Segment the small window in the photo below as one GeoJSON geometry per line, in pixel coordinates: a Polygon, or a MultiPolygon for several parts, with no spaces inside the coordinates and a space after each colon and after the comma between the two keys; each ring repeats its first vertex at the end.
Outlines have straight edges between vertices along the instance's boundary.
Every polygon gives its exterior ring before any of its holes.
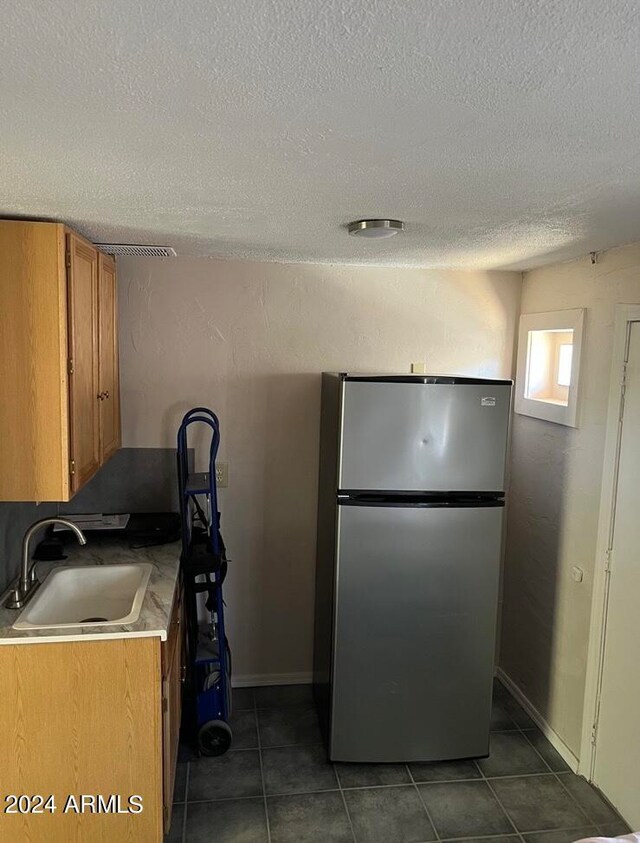
{"type": "Polygon", "coordinates": [[[582,335],[583,313],[582,309],[523,315],[520,321],[515,407],[517,413],[576,427],[577,410],[579,358],[582,335]]]}
{"type": "Polygon", "coordinates": [[[569,387],[571,383],[571,369],[573,349],[573,343],[566,343],[559,346],[557,380],[558,386],[565,387],[569,387]]]}
{"type": "Polygon", "coordinates": [[[568,389],[571,379],[571,364],[573,344],[573,329],[569,328],[538,330],[528,332],[528,349],[525,397],[529,399],[567,406],[568,402],[568,389]]]}

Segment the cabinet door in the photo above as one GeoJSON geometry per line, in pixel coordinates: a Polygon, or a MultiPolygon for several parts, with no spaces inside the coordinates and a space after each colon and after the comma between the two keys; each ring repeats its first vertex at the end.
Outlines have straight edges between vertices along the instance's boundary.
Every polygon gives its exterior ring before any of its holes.
{"type": "Polygon", "coordinates": [[[171,823],[171,812],[175,782],[182,707],[181,703],[183,671],[183,631],[182,596],[179,592],[169,633],[166,649],[167,654],[166,671],[163,681],[163,778],[165,835],[168,831],[171,823]]]}
{"type": "Polygon", "coordinates": [[[107,255],[99,254],[98,277],[99,347],[99,403],[100,425],[100,463],[104,463],[120,446],[120,420],[118,354],[116,269],[114,260],[107,255]]]}
{"type": "Polygon", "coordinates": [[[97,350],[98,336],[98,254],[96,249],[76,235],[69,233],[67,239],[68,291],[69,357],[71,361],[71,371],[69,381],[69,411],[71,478],[71,490],[75,493],[98,469],[100,464],[99,441],[98,360],[97,350]]]}

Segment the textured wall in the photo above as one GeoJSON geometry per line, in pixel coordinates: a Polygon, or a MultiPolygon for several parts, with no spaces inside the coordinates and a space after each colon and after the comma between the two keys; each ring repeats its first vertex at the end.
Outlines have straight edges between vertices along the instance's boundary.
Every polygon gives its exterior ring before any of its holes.
{"type": "Polygon", "coordinates": [[[640,302],[640,243],[601,254],[595,266],[587,258],[538,269],[525,275],[522,299],[522,313],[582,307],[587,308],[583,343],[581,395],[577,430],[515,414],[513,426],[511,503],[509,507],[500,665],[521,688],[575,755],[579,757],[589,624],[612,347],[615,303],[640,302]],[[586,573],[582,584],[571,580],[571,566],[580,565],[586,573]]]}
{"type": "Polygon", "coordinates": [[[514,328],[522,283],[518,273],[457,272],[224,262],[202,259],[153,260],[132,259],[120,261],[121,377],[124,445],[173,447],[176,428],[184,411],[197,404],[209,405],[219,413],[222,426],[221,459],[229,463],[230,485],[221,494],[224,534],[232,561],[226,590],[236,674],[257,676],[305,673],[311,668],[320,382],[321,370],[409,371],[410,361],[425,360],[430,371],[502,376],[511,375],[514,328]]]}

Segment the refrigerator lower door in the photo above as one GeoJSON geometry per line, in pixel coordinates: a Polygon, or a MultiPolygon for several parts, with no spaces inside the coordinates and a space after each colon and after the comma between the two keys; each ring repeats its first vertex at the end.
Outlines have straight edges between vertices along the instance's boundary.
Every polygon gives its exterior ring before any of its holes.
{"type": "Polygon", "coordinates": [[[466,507],[374,506],[340,505],[338,518],[339,528],[335,600],[329,755],[332,760],[358,762],[431,761],[488,755],[503,508],[494,506],[466,507]]]}

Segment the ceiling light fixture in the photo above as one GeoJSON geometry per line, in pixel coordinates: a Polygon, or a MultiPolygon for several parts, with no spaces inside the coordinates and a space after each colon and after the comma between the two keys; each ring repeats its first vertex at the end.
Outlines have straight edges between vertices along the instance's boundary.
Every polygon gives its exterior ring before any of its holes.
{"type": "Polygon", "coordinates": [[[356,236],[364,238],[377,239],[387,238],[395,235],[399,232],[404,230],[404,222],[392,219],[367,219],[352,222],[348,224],[348,231],[350,235],[356,236]]]}

